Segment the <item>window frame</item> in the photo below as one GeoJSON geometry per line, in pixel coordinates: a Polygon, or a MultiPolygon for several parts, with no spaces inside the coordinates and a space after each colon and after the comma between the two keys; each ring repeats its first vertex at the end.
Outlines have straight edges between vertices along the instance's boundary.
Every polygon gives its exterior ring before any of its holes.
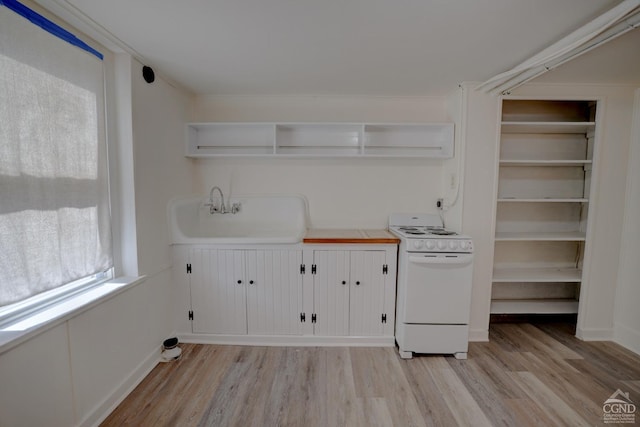
{"type": "Polygon", "coordinates": [[[0,307],[0,329],[24,319],[65,301],[113,279],[114,277],[114,267],[109,269],[71,282],[27,298],[17,302],[0,307]]]}
{"type": "MultiPolygon", "coordinates": [[[[113,90],[114,68],[113,53],[102,45],[67,23],[45,10],[36,11],[16,1],[5,1],[0,7],[7,7],[49,33],[53,37],[57,37],[99,58],[103,65],[103,130],[103,139],[101,143],[105,144],[107,171],[107,202],[109,206],[109,221],[111,225],[111,245],[112,267],[105,270],[73,281],[34,295],[23,300],[0,307],[0,334],[10,326],[57,306],[64,306],[65,302],[71,302],[73,298],[97,289],[102,285],[115,283],[122,270],[120,253],[119,222],[114,217],[114,209],[118,211],[117,194],[114,198],[114,191],[118,194],[118,186],[114,185],[114,166],[118,160],[117,149],[114,145],[116,141],[111,137],[114,124],[116,95],[113,90]],[[42,21],[55,27],[54,32],[42,26],[42,21]],[[24,14],[25,10],[37,17],[35,21],[24,14]],[[20,11],[15,9],[16,4],[20,11]]],[[[125,278],[124,285],[140,283],[140,277],[125,278]]]]}

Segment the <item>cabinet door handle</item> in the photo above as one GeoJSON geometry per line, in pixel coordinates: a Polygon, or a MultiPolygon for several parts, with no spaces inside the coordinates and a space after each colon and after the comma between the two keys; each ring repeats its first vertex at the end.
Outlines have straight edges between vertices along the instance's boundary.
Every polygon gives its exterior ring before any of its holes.
{"type": "Polygon", "coordinates": [[[237,283],[238,284],[242,284],[242,280],[238,280],[237,283]]]}
{"type": "Polygon", "coordinates": [[[360,281],[356,281],[356,285],[360,285],[360,281]]]}
{"type": "Polygon", "coordinates": [[[254,284],[254,282],[255,281],[251,280],[250,279],[249,284],[253,285],[251,284],[254,284]]]}
{"type": "Polygon", "coordinates": [[[341,283],[343,284],[341,285],[346,285],[346,281],[343,280],[341,283]]]}

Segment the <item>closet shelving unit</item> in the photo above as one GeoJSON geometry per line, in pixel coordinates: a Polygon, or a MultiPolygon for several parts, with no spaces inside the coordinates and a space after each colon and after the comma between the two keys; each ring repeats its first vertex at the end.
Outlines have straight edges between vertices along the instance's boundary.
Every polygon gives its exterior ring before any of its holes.
{"type": "Polygon", "coordinates": [[[491,314],[500,315],[517,314],[577,314],[585,245],[588,241],[587,227],[596,124],[596,100],[540,100],[503,98],[499,160],[491,314]]]}
{"type": "Polygon", "coordinates": [[[281,123],[191,123],[187,124],[186,157],[236,157],[241,156],[264,157],[402,157],[447,158],[453,157],[454,140],[454,125],[449,123],[281,123]]]}

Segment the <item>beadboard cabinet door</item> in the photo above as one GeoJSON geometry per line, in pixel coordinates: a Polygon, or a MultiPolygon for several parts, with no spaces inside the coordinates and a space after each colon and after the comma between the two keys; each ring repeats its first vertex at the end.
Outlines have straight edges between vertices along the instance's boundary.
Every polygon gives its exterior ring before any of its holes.
{"type": "Polygon", "coordinates": [[[311,319],[314,324],[314,334],[325,336],[349,336],[350,273],[349,268],[349,251],[335,250],[320,250],[313,253],[313,260],[312,275],[315,270],[314,281],[314,311],[311,319]]]}
{"type": "Polygon", "coordinates": [[[319,250],[314,252],[313,272],[315,270],[314,283],[314,311],[311,318],[314,323],[314,334],[324,336],[383,336],[386,315],[384,308],[385,292],[386,252],[382,251],[319,250]]]}
{"type": "Polygon", "coordinates": [[[219,334],[246,334],[247,330],[246,304],[245,267],[244,251],[201,248],[191,248],[189,256],[191,270],[190,279],[192,315],[192,329],[194,333],[219,334]]]}
{"type": "Polygon", "coordinates": [[[302,257],[301,250],[245,250],[202,248],[192,248],[189,253],[192,329],[192,333],[240,335],[301,335],[300,313],[302,301],[302,279],[299,271],[302,257]]]}
{"type": "Polygon", "coordinates": [[[302,277],[300,273],[300,266],[302,262],[302,251],[290,250],[253,250],[245,251],[247,302],[247,326],[249,335],[299,335],[303,332],[300,317],[302,302],[302,277]]]}
{"type": "Polygon", "coordinates": [[[353,251],[350,255],[350,269],[351,275],[350,294],[349,334],[355,336],[378,336],[383,334],[384,315],[385,277],[385,251],[353,251]]]}

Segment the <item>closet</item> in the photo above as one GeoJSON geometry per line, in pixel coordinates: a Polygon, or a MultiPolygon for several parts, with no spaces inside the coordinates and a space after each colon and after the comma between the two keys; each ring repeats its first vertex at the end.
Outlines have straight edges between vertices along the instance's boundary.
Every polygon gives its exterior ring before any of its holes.
{"type": "Polygon", "coordinates": [[[510,315],[545,315],[576,314],[579,308],[580,287],[583,280],[583,266],[586,247],[589,243],[588,226],[595,139],[597,102],[593,100],[506,99],[502,101],[496,205],[494,259],[491,311],[493,319],[506,318],[510,315]]]}

